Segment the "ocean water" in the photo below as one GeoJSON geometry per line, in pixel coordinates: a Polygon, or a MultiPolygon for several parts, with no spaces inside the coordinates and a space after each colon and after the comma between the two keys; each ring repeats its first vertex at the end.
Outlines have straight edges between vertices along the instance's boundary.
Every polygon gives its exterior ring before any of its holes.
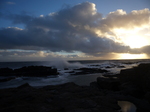
{"type": "MultiPolygon", "coordinates": [[[[79,85],[89,85],[91,82],[96,81],[97,77],[102,77],[103,74],[101,73],[92,74],[82,75],[71,75],[68,73],[66,72],[73,71],[73,70],[76,72],[74,69],[79,68],[85,67],[90,68],[99,68],[103,69],[108,70],[110,75],[113,74],[118,74],[122,68],[123,69],[132,68],[132,67],[137,66],[141,63],[150,63],[150,60],[88,60],[72,61],[68,61],[60,59],[56,59],[58,60],[43,62],[44,61],[38,62],[0,62],[0,68],[3,68],[8,67],[14,69],[19,68],[25,66],[37,65],[38,66],[50,66],[58,69],[59,74],[58,76],[40,77],[16,77],[15,79],[5,82],[0,82],[0,89],[4,88],[8,88],[17,87],[25,83],[29,83],[32,86],[37,87],[49,85],[55,85],[62,84],[68,82],[73,82],[79,85]],[[64,68],[68,68],[68,70],[64,70],[64,68]]],[[[0,77],[1,79],[6,77],[0,77]]]]}

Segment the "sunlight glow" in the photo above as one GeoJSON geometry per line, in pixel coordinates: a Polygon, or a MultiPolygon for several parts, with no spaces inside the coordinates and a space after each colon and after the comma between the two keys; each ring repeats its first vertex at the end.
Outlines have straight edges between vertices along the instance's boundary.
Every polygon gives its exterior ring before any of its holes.
{"type": "Polygon", "coordinates": [[[127,53],[123,54],[120,54],[120,58],[118,59],[147,59],[147,55],[145,54],[132,54],[127,53]]]}
{"type": "Polygon", "coordinates": [[[114,29],[114,33],[116,34],[116,41],[121,43],[125,43],[123,44],[130,46],[132,48],[140,48],[147,45],[150,45],[150,42],[148,37],[143,30],[143,29],[146,30],[148,29],[146,28],[141,29],[143,28],[133,28],[135,29],[130,30],[132,29],[114,29]]]}
{"type": "Polygon", "coordinates": [[[144,38],[141,37],[137,35],[130,35],[132,36],[127,36],[129,37],[125,39],[124,43],[128,45],[132,48],[140,48],[144,46],[149,45],[148,41],[144,38]]]}

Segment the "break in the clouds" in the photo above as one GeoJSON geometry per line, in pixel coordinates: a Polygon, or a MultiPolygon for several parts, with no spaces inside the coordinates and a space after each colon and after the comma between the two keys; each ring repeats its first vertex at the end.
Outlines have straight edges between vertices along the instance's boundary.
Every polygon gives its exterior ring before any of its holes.
{"type": "MultiPolygon", "coordinates": [[[[45,50],[53,52],[61,52],[59,51],[72,52],[77,51],[93,56],[103,56],[104,54],[115,53],[119,53],[136,52],[127,45],[121,41],[120,42],[121,38],[116,35],[116,29],[121,29],[130,30],[140,28],[148,28],[150,11],[147,9],[139,10],[135,10],[129,13],[121,9],[116,10],[118,11],[110,12],[105,18],[101,13],[97,12],[95,3],[83,2],[85,3],[78,4],[72,7],[68,6],[64,8],[57,12],[50,13],[47,15],[39,15],[39,17],[34,17],[25,13],[17,14],[2,14],[3,18],[11,20],[13,24],[24,24],[26,28],[22,29],[15,27],[0,28],[0,49],[10,49],[33,50],[45,50]]],[[[140,53],[148,53],[146,47],[140,49],[140,53]]]]}

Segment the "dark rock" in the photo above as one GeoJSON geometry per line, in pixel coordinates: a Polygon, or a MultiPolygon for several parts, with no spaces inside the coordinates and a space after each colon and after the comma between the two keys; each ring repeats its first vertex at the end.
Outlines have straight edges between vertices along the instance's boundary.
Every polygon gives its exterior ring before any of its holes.
{"type": "Polygon", "coordinates": [[[6,78],[0,79],[0,82],[5,82],[15,79],[17,77],[10,77],[6,78]]]}
{"type": "Polygon", "coordinates": [[[69,73],[72,74],[76,72],[74,71],[70,71],[69,72],[65,72],[65,73],[69,73]]]}
{"type": "Polygon", "coordinates": [[[13,69],[7,68],[0,68],[0,73],[10,73],[14,70],[13,69]]]}
{"type": "Polygon", "coordinates": [[[64,68],[64,70],[69,70],[69,68],[64,68]]]}
{"type": "Polygon", "coordinates": [[[136,67],[129,69],[121,70],[120,75],[118,75],[119,78],[122,83],[126,83],[127,82],[132,84],[139,88],[141,91],[145,92],[150,91],[150,85],[149,87],[150,83],[150,64],[148,63],[146,64],[141,64],[137,67],[136,67]]]}
{"type": "Polygon", "coordinates": [[[102,66],[100,65],[89,65],[92,66],[102,66]]]}
{"type": "Polygon", "coordinates": [[[104,68],[111,68],[113,67],[107,66],[104,68]]]}
{"type": "Polygon", "coordinates": [[[46,99],[46,103],[52,103],[53,100],[51,98],[47,98],[49,99],[46,99]]]}
{"type": "Polygon", "coordinates": [[[9,76],[13,73],[13,69],[7,68],[0,68],[0,76],[9,76]]]}
{"type": "Polygon", "coordinates": [[[53,112],[100,112],[115,112],[119,109],[120,109],[115,99],[104,95],[103,92],[89,86],[79,86],[73,83],[68,83],[60,85],[52,86],[48,86],[41,88],[34,88],[29,85],[27,83],[17,88],[5,89],[0,89],[0,111],[3,112],[11,111],[18,112],[36,112],[40,111],[40,112],[44,111],[53,112]],[[52,91],[58,91],[54,93],[52,91]]]}
{"type": "Polygon", "coordinates": [[[119,80],[112,78],[108,78],[98,77],[97,80],[97,82],[100,88],[102,89],[106,89],[116,91],[120,90],[119,89],[120,84],[119,80]]]}
{"type": "Polygon", "coordinates": [[[27,83],[24,84],[18,87],[18,89],[27,88],[28,87],[32,87],[27,83]]]}
{"type": "Polygon", "coordinates": [[[29,67],[24,67],[12,70],[13,69],[7,68],[1,68],[0,71],[0,76],[18,76],[18,77],[22,76],[37,77],[41,77],[53,75],[58,75],[57,69],[49,67],[43,66],[27,66],[29,67]]]}
{"type": "Polygon", "coordinates": [[[139,62],[121,62],[124,64],[134,64],[139,62]]]}
{"type": "Polygon", "coordinates": [[[124,83],[119,86],[121,94],[135,96],[133,97],[140,98],[141,98],[144,93],[142,92],[144,91],[142,91],[137,87],[136,86],[129,83],[124,83]]]}
{"type": "Polygon", "coordinates": [[[104,77],[111,78],[117,78],[119,74],[115,74],[111,73],[109,74],[108,72],[107,74],[103,74],[104,77]]]}
{"type": "Polygon", "coordinates": [[[149,91],[145,93],[144,98],[145,99],[150,103],[150,91],[149,91]]]}
{"type": "Polygon", "coordinates": [[[71,75],[83,75],[87,74],[100,73],[105,73],[109,71],[103,69],[97,68],[82,68],[78,69],[73,69],[76,70],[77,70],[81,72],[77,72],[74,74],[71,75]]]}
{"type": "MultiPolygon", "coordinates": [[[[150,110],[149,106],[150,108],[150,102],[149,104],[146,100],[140,99],[138,99],[129,95],[125,95],[115,94],[112,95],[111,93],[111,97],[114,98],[119,101],[128,101],[132,103],[136,106],[137,109],[136,112],[149,112],[150,110]]],[[[110,96],[109,94],[108,96],[110,96]]]]}
{"type": "Polygon", "coordinates": [[[16,69],[13,71],[17,74],[15,75],[21,75],[25,76],[23,75],[28,76],[38,76],[38,77],[42,76],[57,75],[58,75],[57,69],[54,68],[53,70],[51,67],[39,66],[27,66],[29,67],[24,67],[17,69],[16,69]]]}
{"type": "Polygon", "coordinates": [[[91,82],[90,85],[91,87],[95,88],[99,88],[98,84],[95,80],[95,82],[91,82]]]}
{"type": "Polygon", "coordinates": [[[122,65],[116,67],[120,68],[125,68],[125,66],[120,66],[122,65]]]}
{"type": "Polygon", "coordinates": [[[97,103],[92,100],[88,99],[83,99],[85,100],[81,100],[81,107],[86,108],[84,109],[89,108],[93,108],[97,106],[97,103]]]}

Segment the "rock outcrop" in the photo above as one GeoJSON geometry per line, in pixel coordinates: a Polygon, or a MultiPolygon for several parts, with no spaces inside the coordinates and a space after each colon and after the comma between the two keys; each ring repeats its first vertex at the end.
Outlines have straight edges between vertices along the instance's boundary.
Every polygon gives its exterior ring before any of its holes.
{"type": "Polygon", "coordinates": [[[150,91],[150,64],[148,63],[144,63],[146,64],[140,64],[139,66],[129,69],[121,70],[120,75],[118,75],[121,82],[124,83],[130,83],[130,84],[135,86],[141,90],[141,91],[145,92],[150,91]]]}
{"type": "Polygon", "coordinates": [[[73,69],[79,71],[72,74],[70,75],[83,75],[88,74],[101,73],[107,73],[108,71],[103,69],[97,68],[81,68],[77,69],[73,69]]]}
{"type": "Polygon", "coordinates": [[[6,68],[0,68],[0,76],[14,76],[18,77],[22,76],[35,77],[41,77],[53,75],[58,75],[57,69],[55,68],[43,66],[27,66],[29,67],[24,67],[16,69],[12,70],[14,69],[6,68]]]}

